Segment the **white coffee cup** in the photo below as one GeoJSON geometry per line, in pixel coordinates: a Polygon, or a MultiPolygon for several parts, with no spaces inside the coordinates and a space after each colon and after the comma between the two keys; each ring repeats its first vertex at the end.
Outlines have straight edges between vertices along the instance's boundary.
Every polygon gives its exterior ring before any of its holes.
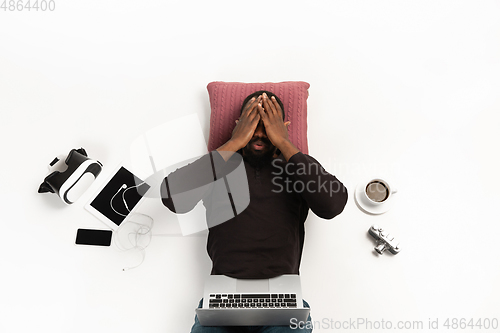
{"type": "Polygon", "coordinates": [[[373,206],[377,206],[389,201],[393,194],[397,193],[396,189],[391,187],[388,182],[384,180],[379,178],[375,178],[367,182],[363,189],[363,195],[362,193],[363,201],[366,203],[373,206]]]}

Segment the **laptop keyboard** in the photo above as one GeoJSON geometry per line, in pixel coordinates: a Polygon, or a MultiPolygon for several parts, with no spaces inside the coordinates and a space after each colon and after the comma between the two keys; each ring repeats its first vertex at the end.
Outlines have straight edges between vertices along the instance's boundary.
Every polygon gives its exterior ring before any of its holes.
{"type": "Polygon", "coordinates": [[[297,308],[296,294],[210,294],[209,303],[209,308],[297,308]]]}

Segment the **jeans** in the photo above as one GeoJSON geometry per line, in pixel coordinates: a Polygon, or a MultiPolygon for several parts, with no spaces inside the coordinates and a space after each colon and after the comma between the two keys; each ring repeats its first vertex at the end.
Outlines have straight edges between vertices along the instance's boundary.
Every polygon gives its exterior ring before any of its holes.
{"type": "MultiPolygon", "coordinates": [[[[293,332],[302,333],[308,333],[312,332],[312,329],[302,329],[298,327],[292,328],[289,326],[222,326],[218,327],[210,326],[202,326],[199,322],[197,316],[195,316],[195,322],[191,330],[191,333],[241,333],[245,332],[272,333],[289,333],[293,332]]],[[[309,309],[309,304],[303,300],[304,307],[308,307],[309,309]]],[[[203,298],[199,304],[198,308],[202,307],[203,298]]],[[[309,314],[307,321],[311,323],[311,318],[309,314]]]]}

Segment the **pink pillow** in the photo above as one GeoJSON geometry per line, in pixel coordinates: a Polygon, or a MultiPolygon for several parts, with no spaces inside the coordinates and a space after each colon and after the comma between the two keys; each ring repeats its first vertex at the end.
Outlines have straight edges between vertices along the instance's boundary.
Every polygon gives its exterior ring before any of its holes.
{"type": "Polygon", "coordinates": [[[211,108],[210,129],[208,145],[208,150],[211,151],[217,149],[229,140],[235,125],[235,120],[240,118],[240,110],[243,102],[246,97],[255,91],[264,90],[272,92],[278,96],[284,105],[285,113],[285,121],[290,121],[291,123],[288,128],[289,140],[303,153],[308,154],[307,133],[307,103],[309,83],[298,81],[294,81],[275,83],[250,83],[228,82],[215,81],[208,84],[207,88],[209,95],[211,108]]]}

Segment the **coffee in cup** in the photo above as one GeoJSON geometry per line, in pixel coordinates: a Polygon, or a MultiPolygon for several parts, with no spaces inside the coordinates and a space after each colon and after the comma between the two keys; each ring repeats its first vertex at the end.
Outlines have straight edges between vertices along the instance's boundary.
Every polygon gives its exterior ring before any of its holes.
{"type": "Polygon", "coordinates": [[[371,182],[367,184],[365,191],[368,198],[373,201],[378,202],[382,202],[386,200],[388,198],[389,194],[388,188],[385,185],[385,184],[379,181],[371,181],[371,182]]]}
{"type": "Polygon", "coordinates": [[[365,187],[365,195],[367,199],[371,202],[375,204],[379,204],[383,203],[388,200],[392,193],[396,193],[396,190],[392,189],[387,182],[381,179],[374,179],[369,181],[365,187]]]}

